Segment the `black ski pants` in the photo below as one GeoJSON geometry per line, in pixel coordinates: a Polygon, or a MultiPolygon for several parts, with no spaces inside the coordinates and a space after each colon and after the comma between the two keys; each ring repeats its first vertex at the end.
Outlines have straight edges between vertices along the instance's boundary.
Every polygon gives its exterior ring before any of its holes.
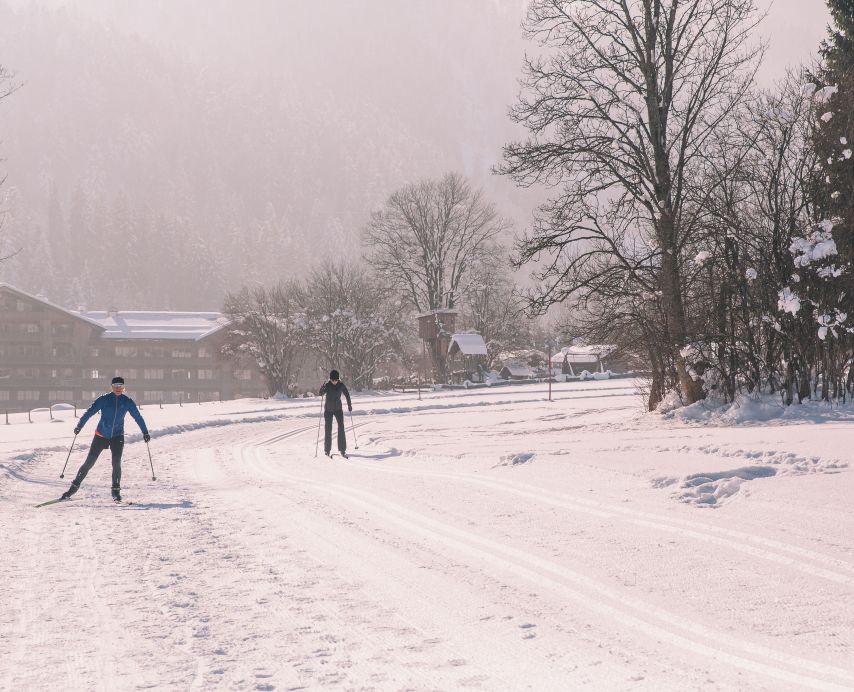
{"type": "Polygon", "coordinates": [[[331,451],[332,441],[332,425],[333,417],[337,420],[338,426],[338,432],[337,437],[338,445],[338,449],[343,455],[346,451],[346,437],[344,421],[343,410],[337,410],[333,411],[324,411],[325,423],[325,434],[324,449],[327,454],[331,451]]]}
{"type": "Polygon", "coordinates": [[[112,488],[116,489],[120,488],[121,478],[121,461],[124,443],[124,435],[116,436],[112,438],[106,438],[96,435],[92,442],[86,459],[78,471],[72,485],[79,487],[84,479],[95,463],[101,452],[109,448],[112,455],[112,488]]]}

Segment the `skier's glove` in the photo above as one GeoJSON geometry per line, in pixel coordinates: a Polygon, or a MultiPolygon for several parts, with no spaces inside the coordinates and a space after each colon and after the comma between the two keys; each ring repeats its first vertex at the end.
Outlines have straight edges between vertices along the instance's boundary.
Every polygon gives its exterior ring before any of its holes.
{"type": "Polygon", "coordinates": [[[148,443],[149,442],[151,438],[149,433],[145,433],[144,432],[143,437],[144,442],[148,443]]]}
{"type": "Polygon", "coordinates": [[[81,428],[80,426],[76,426],[74,429],[75,436],[81,432],[81,428]]]}
{"type": "Polygon", "coordinates": [[[352,410],[352,406],[348,406],[348,411],[351,412],[352,412],[353,408],[352,410]]]}

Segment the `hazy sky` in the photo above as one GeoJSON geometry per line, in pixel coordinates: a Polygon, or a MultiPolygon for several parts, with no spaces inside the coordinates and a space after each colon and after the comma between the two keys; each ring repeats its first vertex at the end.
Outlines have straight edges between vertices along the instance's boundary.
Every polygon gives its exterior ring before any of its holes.
{"type": "MultiPolygon", "coordinates": [[[[262,25],[294,14],[302,19],[314,12],[319,18],[340,8],[351,15],[363,6],[368,14],[374,14],[369,9],[383,4],[383,0],[331,0],[321,3],[316,0],[282,0],[271,3],[266,0],[246,0],[239,3],[228,0],[209,0],[210,12],[194,21],[187,23],[186,3],[178,0],[7,0],[11,6],[20,6],[35,3],[54,7],[67,6],[82,12],[117,22],[125,28],[136,25],[141,33],[150,37],[158,35],[166,27],[170,36],[175,37],[176,22],[184,24],[181,29],[191,41],[197,40],[200,32],[222,30],[224,39],[232,38],[237,45],[243,38],[247,50],[252,50],[253,24],[262,25]],[[235,25],[234,18],[239,7],[240,22],[235,25]],[[217,17],[227,19],[217,26],[217,17]]],[[[762,30],[770,42],[766,60],[760,72],[761,81],[767,85],[783,74],[786,66],[808,60],[825,34],[829,16],[824,0],[757,0],[758,6],[767,8],[769,13],[762,30]]],[[[507,22],[515,22],[526,4],[526,0],[430,0],[432,13],[440,14],[446,6],[448,17],[452,19],[461,3],[475,8],[479,5],[500,7],[507,13],[507,22]]],[[[425,0],[394,0],[399,8],[412,7],[413,21],[417,22],[425,0]]],[[[318,42],[324,43],[323,24],[318,23],[318,42]]]]}
{"type": "Polygon", "coordinates": [[[820,42],[826,35],[826,28],[829,22],[829,14],[824,0],[776,0],[767,4],[770,12],[763,26],[763,33],[769,38],[769,48],[759,76],[763,84],[769,85],[784,74],[786,66],[807,61],[815,53],[820,42]]]}

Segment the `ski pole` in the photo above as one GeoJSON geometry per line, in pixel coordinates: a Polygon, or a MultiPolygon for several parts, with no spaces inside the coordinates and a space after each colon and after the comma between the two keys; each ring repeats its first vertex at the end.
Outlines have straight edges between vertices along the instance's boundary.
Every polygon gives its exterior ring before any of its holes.
{"type": "Polygon", "coordinates": [[[318,419],[318,427],[316,439],[315,457],[317,459],[320,434],[321,424],[323,417],[323,409],[324,399],[321,395],[320,410],[320,415],[318,419]]]}
{"type": "Polygon", "coordinates": [[[358,444],[355,432],[355,428],[354,426],[352,413],[352,409],[350,409],[349,414],[350,412],[351,424],[351,432],[353,436],[354,440],[355,449],[359,449],[358,444]]]}
{"type": "Polygon", "coordinates": [[[64,478],[64,472],[65,470],[75,443],[76,441],[77,433],[75,433],[73,440],[60,476],[61,479],[64,478]]]}
{"type": "Polygon", "coordinates": [[[152,481],[156,481],[156,477],[154,472],[150,449],[148,442],[146,442],[146,447],[147,447],[150,464],[151,469],[152,473],[152,481]]]}

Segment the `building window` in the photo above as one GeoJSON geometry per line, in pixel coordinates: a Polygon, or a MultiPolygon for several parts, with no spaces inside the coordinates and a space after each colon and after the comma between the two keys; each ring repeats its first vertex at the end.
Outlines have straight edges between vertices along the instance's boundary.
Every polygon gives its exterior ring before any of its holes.
{"type": "Polygon", "coordinates": [[[203,346],[198,348],[198,358],[211,358],[213,354],[212,353],[211,349],[206,346],[203,346]]]}
{"type": "Polygon", "coordinates": [[[52,349],[53,357],[64,358],[69,357],[72,353],[72,347],[68,344],[56,344],[52,349]]]}
{"type": "Polygon", "coordinates": [[[143,356],[147,358],[163,358],[164,354],[164,350],[163,347],[155,346],[147,346],[143,348],[143,356]]]}
{"type": "Polygon", "coordinates": [[[156,379],[160,380],[164,379],[164,370],[155,368],[146,368],[143,372],[143,379],[149,380],[156,379]]]}
{"type": "Polygon", "coordinates": [[[84,376],[88,376],[89,379],[100,379],[101,377],[100,371],[97,369],[93,369],[89,371],[88,370],[88,375],[84,371],[84,376]]]}
{"type": "Polygon", "coordinates": [[[234,378],[240,380],[245,381],[251,379],[251,371],[247,369],[236,369],[234,372],[234,378]]]}
{"type": "Polygon", "coordinates": [[[176,348],[172,350],[172,358],[191,358],[193,355],[191,350],[187,348],[176,348]]]}
{"type": "Polygon", "coordinates": [[[20,328],[23,333],[30,334],[39,334],[41,331],[39,323],[29,323],[23,323],[20,328]]]}
{"type": "Polygon", "coordinates": [[[16,302],[16,310],[19,312],[23,312],[27,311],[28,307],[29,307],[27,302],[19,299],[16,302]]]}
{"type": "Polygon", "coordinates": [[[42,354],[42,350],[40,346],[33,344],[18,344],[11,347],[11,354],[21,358],[40,358],[42,354]]]}
{"type": "Polygon", "coordinates": [[[39,391],[35,390],[21,390],[17,392],[17,401],[37,401],[40,399],[40,395],[39,391]]]}
{"type": "Polygon", "coordinates": [[[6,390],[0,390],[0,401],[9,401],[10,399],[10,392],[6,390]]]}
{"type": "Polygon", "coordinates": [[[89,347],[88,352],[90,357],[99,357],[100,353],[100,351],[98,347],[89,347]]]}
{"type": "Polygon", "coordinates": [[[190,379],[191,374],[189,370],[185,369],[172,369],[170,377],[173,380],[183,380],[190,379]]]}
{"type": "Polygon", "coordinates": [[[48,393],[48,398],[50,402],[69,402],[73,400],[73,392],[69,390],[50,390],[48,393]]]}
{"type": "Polygon", "coordinates": [[[36,379],[40,377],[40,369],[32,367],[24,367],[22,368],[17,368],[15,371],[15,375],[23,379],[36,379]]]}
{"type": "Polygon", "coordinates": [[[130,368],[130,369],[123,370],[124,374],[123,376],[127,379],[136,379],[137,377],[137,369],[135,368],[130,368]]]}
{"type": "Polygon", "coordinates": [[[144,401],[149,402],[157,402],[163,400],[163,392],[161,391],[150,390],[144,392],[142,397],[144,401]]]}
{"type": "Polygon", "coordinates": [[[138,348],[135,346],[115,346],[115,355],[118,357],[127,357],[136,358],[138,355],[138,348]]]}
{"type": "Polygon", "coordinates": [[[199,369],[197,376],[199,380],[214,380],[214,369],[199,369]]]}
{"type": "Polygon", "coordinates": [[[72,333],[72,325],[65,323],[60,323],[56,324],[51,324],[51,334],[55,337],[70,337],[72,333]]]}

